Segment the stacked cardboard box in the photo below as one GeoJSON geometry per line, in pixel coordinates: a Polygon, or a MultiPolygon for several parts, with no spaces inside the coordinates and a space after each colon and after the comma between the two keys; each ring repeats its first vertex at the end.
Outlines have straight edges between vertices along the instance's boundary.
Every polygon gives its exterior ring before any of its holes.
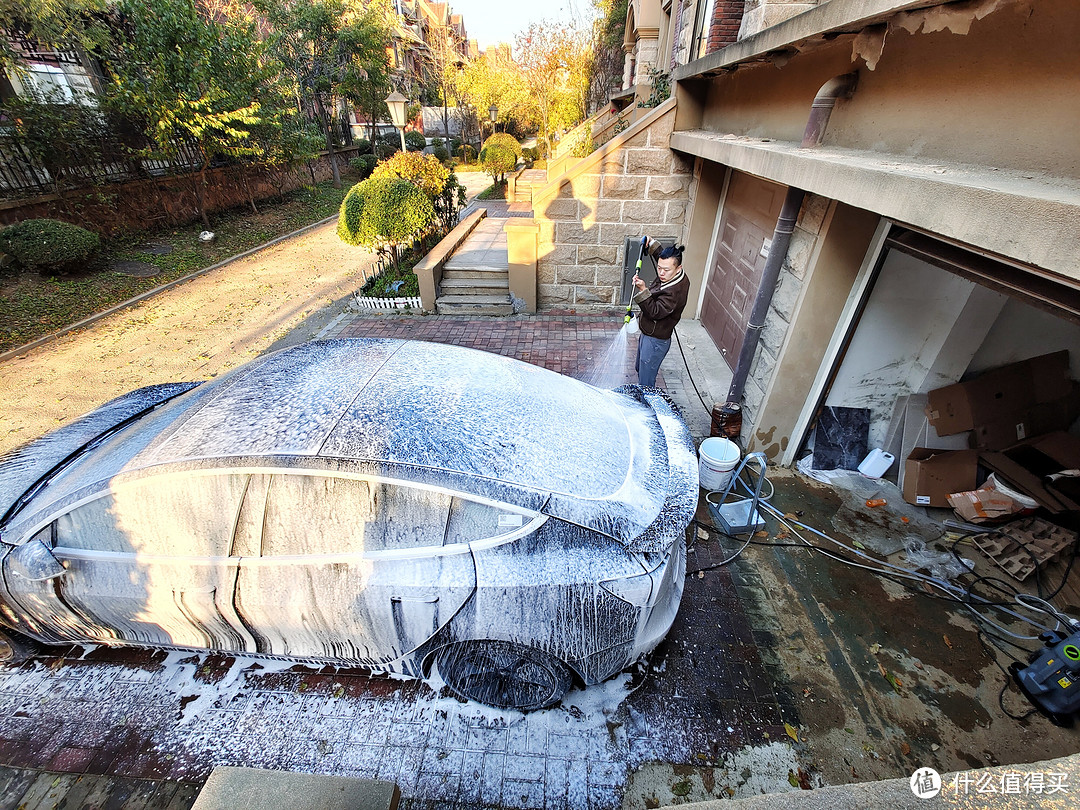
{"type": "Polygon", "coordinates": [[[916,447],[907,458],[903,488],[905,500],[923,505],[948,506],[947,495],[974,489],[977,466],[980,462],[1054,513],[1080,507],[1069,495],[1071,484],[1047,485],[1043,476],[1059,470],[1080,467],[1080,441],[1063,432],[1080,416],[1080,385],[1068,378],[1069,358],[1067,349],[998,368],[967,381],[928,392],[926,414],[930,425],[942,436],[967,434],[972,450],[934,451],[916,447]]]}

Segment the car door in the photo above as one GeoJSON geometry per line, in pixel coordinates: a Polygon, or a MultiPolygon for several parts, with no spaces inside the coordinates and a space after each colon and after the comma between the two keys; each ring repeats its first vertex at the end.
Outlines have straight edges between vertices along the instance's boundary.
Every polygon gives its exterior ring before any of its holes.
{"type": "Polygon", "coordinates": [[[407,655],[447,623],[475,591],[475,570],[469,542],[521,528],[531,517],[468,501],[439,489],[373,478],[295,472],[272,476],[261,518],[260,556],[241,559],[236,605],[247,624],[261,636],[268,653],[304,657],[346,659],[370,666],[381,666],[407,655]]]}
{"type": "Polygon", "coordinates": [[[230,555],[230,547],[248,475],[217,471],[187,471],[153,476],[113,485],[56,516],[37,536],[47,535],[55,558],[64,566],[64,573],[50,580],[33,581],[12,570],[6,557],[4,574],[8,589],[34,625],[47,629],[56,639],[110,641],[234,651],[255,651],[255,642],[232,607],[239,558],[230,555]]]}

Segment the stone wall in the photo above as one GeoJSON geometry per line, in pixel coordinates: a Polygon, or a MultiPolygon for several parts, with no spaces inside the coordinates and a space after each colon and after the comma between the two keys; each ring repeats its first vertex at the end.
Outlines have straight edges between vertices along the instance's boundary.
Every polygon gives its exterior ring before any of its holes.
{"type": "Polygon", "coordinates": [[[745,8],[742,19],[742,23],[738,35],[738,39],[746,38],[816,6],[817,2],[801,0],[745,0],[745,8]]]}
{"type": "Polygon", "coordinates": [[[534,217],[539,226],[537,251],[538,308],[542,309],[573,309],[577,311],[606,311],[617,305],[621,291],[625,239],[646,235],[684,240],[684,235],[693,160],[670,150],[669,139],[674,125],[675,101],[670,99],[534,195],[534,217]]]}
{"type": "MultiPolygon", "coordinates": [[[[143,230],[157,226],[172,226],[196,221],[198,217],[195,200],[195,174],[146,179],[67,191],[62,195],[53,194],[16,201],[0,201],[0,227],[33,218],[51,218],[72,222],[104,235],[143,230]]],[[[332,177],[329,157],[325,154],[307,164],[276,169],[236,166],[209,170],[206,193],[207,210],[211,213],[247,204],[250,196],[257,202],[279,196],[311,183],[313,173],[318,183],[332,177]]],[[[338,152],[339,170],[344,174],[356,149],[343,149],[338,152]]]]}
{"type": "Polygon", "coordinates": [[[812,260],[830,203],[828,198],[808,193],[804,198],[761,335],[744,391],[743,410],[744,439],[749,438],[751,426],[757,423],[765,393],[776,369],[777,360],[789,330],[802,289],[805,276],[812,260]]]}

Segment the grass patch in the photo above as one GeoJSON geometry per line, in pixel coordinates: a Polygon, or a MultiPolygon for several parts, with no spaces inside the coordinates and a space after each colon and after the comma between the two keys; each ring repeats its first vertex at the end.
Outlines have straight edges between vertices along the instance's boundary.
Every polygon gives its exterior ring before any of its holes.
{"type": "Polygon", "coordinates": [[[334,189],[330,181],[291,193],[281,201],[261,203],[258,215],[247,206],[212,215],[213,229],[217,236],[213,244],[201,244],[197,238],[203,227],[201,223],[154,231],[147,231],[104,240],[95,266],[101,268],[83,273],[49,277],[10,267],[0,270],[0,351],[11,349],[58,330],[146,291],[335,214],[352,183],[346,179],[341,189],[334,189]],[[150,278],[132,277],[107,269],[115,261],[138,261],[156,266],[161,272],[150,278]],[[173,251],[167,255],[152,255],[139,249],[149,242],[172,245],[173,251]]]}
{"type": "Polygon", "coordinates": [[[369,278],[361,289],[361,295],[365,296],[390,298],[399,297],[415,297],[420,295],[418,278],[413,271],[413,267],[427,251],[422,248],[417,252],[410,251],[403,253],[400,259],[399,267],[396,271],[392,266],[387,267],[381,272],[369,278]],[[403,282],[397,286],[398,281],[403,282]]]}
{"type": "Polygon", "coordinates": [[[507,192],[507,182],[504,180],[494,184],[478,194],[477,198],[483,200],[505,200],[507,192]]]}

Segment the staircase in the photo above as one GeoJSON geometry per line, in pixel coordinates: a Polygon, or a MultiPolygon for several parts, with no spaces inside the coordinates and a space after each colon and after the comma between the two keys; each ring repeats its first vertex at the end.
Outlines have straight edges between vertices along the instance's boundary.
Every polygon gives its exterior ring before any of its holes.
{"type": "Polygon", "coordinates": [[[504,228],[505,219],[487,218],[480,222],[461,246],[444,265],[435,308],[439,314],[505,316],[513,314],[513,306],[509,290],[508,261],[504,228]]]}

